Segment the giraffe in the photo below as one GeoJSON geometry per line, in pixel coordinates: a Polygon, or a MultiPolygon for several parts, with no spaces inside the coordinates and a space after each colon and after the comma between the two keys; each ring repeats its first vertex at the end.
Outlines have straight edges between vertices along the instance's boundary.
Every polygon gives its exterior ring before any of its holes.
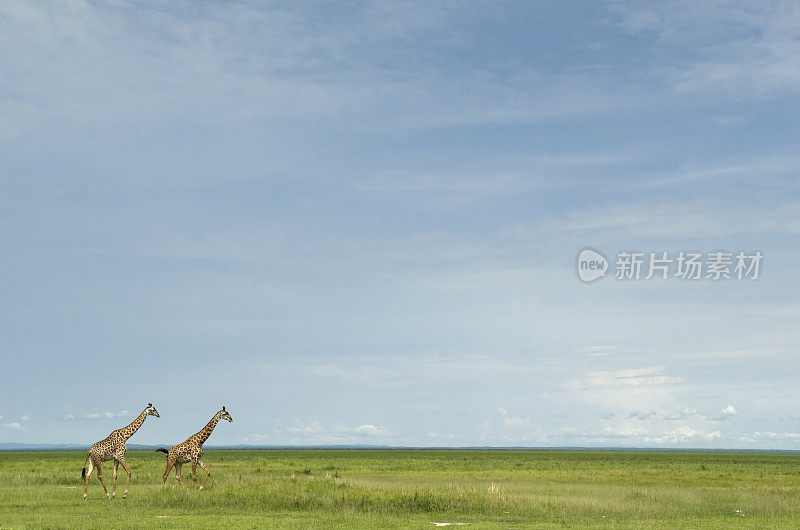
{"type": "Polygon", "coordinates": [[[121,464],[127,474],[125,489],[123,499],[127,496],[129,484],[131,479],[131,472],[124,459],[126,451],[126,441],[141,427],[147,416],[152,415],[156,417],[160,417],[152,403],[148,403],[147,407],[142,411],[134,421],[125,427],[115,430],[106,438],[93,444],[89,450],[82,472],[82,477],[85,482],[84,501],[87,497],[89,479],[94,467],[97,467],[97,476],[105,492],[107,499],[115,497],[116,485],[119,464],[121,464]],[[102,468],[103,462],[114,459],[113,478],[113,487],[112,494],[110,497],[103,479],[102,468]],[[88,461],[88,469],[85,465],[88,461]]]}
{"type": "Polygon", "coordinates": [[[168,450],[161,448],[156,450],[167,454],[167,459],[166,470],[163,476],[162,491],[165,487],[170,470],[174,465],[176,472],[175,477],[182,487],[186,487],[181,478],[181,468],[184,463],[191,463],[192,469],[192,477],[195,487],[197,482],[196,469],[198,464],[207,473],[205,478],[199,488],[199,491],[203,489],[210,475],[210,471],[202,461],[203,450],[202,445],[209,437],[220,419],[224,419],[230,422],[234,421],[223,405],[221,410],[216,413],[202,430],[191,436],[185,441],[172,447],[168,450]]]}

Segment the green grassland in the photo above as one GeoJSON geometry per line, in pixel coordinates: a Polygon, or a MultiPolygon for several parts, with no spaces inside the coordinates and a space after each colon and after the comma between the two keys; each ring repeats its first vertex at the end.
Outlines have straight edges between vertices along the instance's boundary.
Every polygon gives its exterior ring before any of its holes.
{"type": "MultiPolygon", "coordinates": [[[[585,451],[335,450],[281,450],[259,451],[207,450],[204,460],[213,472],[204,491],[192,489],[190,466],[184,466],[183,477],[188,487],[182,490],[172,476],[165,492],[160,491],[165,455],[149,451],[128,451],[127,460],[134,474],[128,498],[123,500],[124,474],[120,476],[117,499],[107,501],[95,476],[91,477],[88,501],[82,500],[83,486],[80,474],[85,452],[0,452],[0,528],[109,528],[159,527],[300,528],[434,528],[434,522],[469,522],[468,528],[542,528],[565,527],[666,528],[687,527],[720,528],[743,527],[800,528],[800,456],[789,454],[585,451]]],[[[105,465],[104,476],[110,491],[112,478],[111,465],[105,465]]]]}

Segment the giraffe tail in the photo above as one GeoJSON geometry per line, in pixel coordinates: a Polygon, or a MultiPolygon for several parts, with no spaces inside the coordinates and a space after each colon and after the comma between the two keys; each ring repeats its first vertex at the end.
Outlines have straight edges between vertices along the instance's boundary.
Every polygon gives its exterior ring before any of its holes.
{"type": "Polygon", "coordinates": [[[86,475],[86,464],[88,461],[89,457],[88,453],[85,461],[84,466],[82,470],[81,477],[83,479],[85,479],[86,475]]]}
{"type": "Polygon", "coordinates": [[[168,454],[168,450],[164,448],[160,448],[156,449],[156,452],[162,452],[166,454],[168,454]]]}

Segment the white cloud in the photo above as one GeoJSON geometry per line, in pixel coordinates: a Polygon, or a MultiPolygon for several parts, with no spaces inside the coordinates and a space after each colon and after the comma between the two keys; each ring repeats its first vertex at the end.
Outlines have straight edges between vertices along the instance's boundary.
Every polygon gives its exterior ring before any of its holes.
{"type": "Polygon", "coordinates": [[[117,413],[109,412],[111,411],[107,411],[103,413],[89,413],[85,414],[85,418],[94,419],[103,417],[109,419],[123,417],[129,415],[128,411],[121,411],[117,413]]]}
{"type": "Polygon", "coordinates": [[[300,434],[313,435],[325,432],[327,430],[316,421],[305,424],[298,424],[290,426],[285,427],[283,430],[288,433],[295,434],[300,434]]]}
{"type": "Polygon", "coordinates": [[[22,431],[26,429],[19,423],[17,422],[10,422],[12,423],[8,423],[1,425],[5,428],[12,429],[10,430],[22,431]]]}
{"type": "Polygon", "coordinates": [[[684,54],[683,60],[673,65],[657,64],[651,71],[652,76],[668,83],[678,91],[731,91],[747,97],[762,96],[780,91],[797,92],[800,79],[800,67],[796,59],[800,51],[800,10],[792,3],[775,2],[721,3],[705,3],[661,2],[644,9],[637,5],[622,2],[614,4],[614,8],[623,15],[622,24],[633,33],[654,35],[661,53],[684,54]]]}
{"type": "Polygon", "coordinates": [[[577,347],[577,351],[587,354],[592,357],[599,357],[612,355],[616,354],[616,349],[614,346],[596,345],[592,345],[588,346],[577,347]]]}
{"type": "Polygon", "coordinates": [[[355,432],[371,436],[384,436],[390,433],[388,430],[380,428],[370,424],[366,424],[355,428],[355,432]]]}
{"type": "Polygon", "coordinates": [[[632,427],[626,426],[618,430],[617,433],[622,436],[639,436],[644,435],[649,433],[648,429],[641,427],[632,427]]]}
{"type": "MultiPolygon", "coordinates": [[[[43,8],[0,2],[0,18],[4,26],[0,36],[0,57],[7,62],[19,92],[29,94],[40,113],[29,118],[26,101],[13,101],[5,114],[15,118],[9,134],[29,123],[40,124],[44,109],[58,116],[93,122],[126,119],[158,112],[177,112],[210,102],[228,112],[251,116],[313,115],[323,118],[346,110],[377,109],[376,115],[385,117],[378,105],[383,97],[394,95],[395,105],[409,109],[396,115],[421,119],[432,113],[416,110],[425,102],[418,99],[435,98],[424,107],[435,109],[434,102],[449,109],[444,116],[457,117],[471,108],[480,116],[497,112],[496,105],[481,106],[484,97],[469,97],[477,90],[501,103],[526,96],[525,90],[512,93],[506,85],[490,85],[486,79],[471,78],[470,89],[412,61],[408,66],[414,75],[397,76],[397,70],[353,51],[364,48],[377,49],[395,33],[428,32],[452,23],[447,7],[417,5],[412,9],[400,9],[391,14],[391,24],[386,25],[385,10],[365,6],[354,10],[346,25],[323,18],[297,4],[290,8],[238,4],[236,9],[205,8],[188,17],[178,9],[154,8],[146,4],[125,7],[85,3],[78,9],[53,4],[43,8]],[[451,83],[452,98],[442,100],[434,97],[441,91],[430,91],[429,86],[451,83]],[[58,94],[50,94],[41,87],[56,78],[62,84],[58,94]]],[[[459,18],[485,16],[478,10],[463,4],[459,9],[459,18]]],[[[553,106],[541,105],[541,111],[552,111],[553,106]]],[[[577,98],[575,105],[592,98],[577,98]]]]}
{"type": "Polygon", "coordinates": [[[576,433],[549,431],[551,442],[562,436],[570,436],[573,444],[582,442],[590,445],[663,446],[708,447],[724,439],[731,443],[734,438],[718,429],[720,419],[707,416],[694,407],[682,402],[689,387],[684,376],[671,374],[664,365],[587,372],[582,378],[575,379],[566,385],[566,391],[548,396],[553,402],[574,410],[582,410],[584,430],[576,433]]]}
{"type": "Polygon", "coordinates": [[[251,434],[249,437],[245,437],[243,441],[248,442],[255,442],[260,443],[273,441],[275,437],[271,435],[261,434],[251,434]]]}
{"type": "MultiPolygon", "coordinates": [[[[116,413],[109,411],[102,413],[86,413],[83,418],[92,419],[104,418],[108,419],[124,417],[130,413],[127,411],[121,411],[116,413]]],[[[68,414],[64,416],[63,415],[63,419],[73,419],[76,417],[72,414],[68,414]]]]}
{"type": "Polygon", "coordinates": [[[326,427],[318,421],[303,422],[295,419],[290,425],[280,424],[271,437],[267,435],[255,434],[250,437],[250,441],[256,441],[279,440],[283,437],[288,437],[296,443],[342,443],[355,442],[362,438],[385,437],[395,433],[387,429],[371,424],[364,424],[353,427],[342,425],[337,425],[326,427]]]}
{"type": "Polygon", "coordinates": [[[333,432],[341,434],[352,434],[360,436],[386,436],[392,434],[389,430],[369,424],[365,424],[354,428],[351,428],[343,426],[337,426],[332,429],[333,432]]]}
{"type": "Polygon", "coordinates": [[[579,382],[578,385],[588,387],[606,386],[610,387],[621,386],[634,386],[661,385],[673,383],[681,383],[685,381],[685,377],[665,375],[665,366],[657,366],[653,367],[625,369],[613,371],[600,371],[588,372],[584,380],[579,382]]]}
{"type": "Polygon", "coordinates": [[[719,438],[722,434],[718,431],[704,432],[686,425],[682,425],[674,430],[659,433],[655,435],[646,437],[645,441],[661,444],[667,443],[672,444],[683,444],[693,442],[707,442],[719,438]]]}
{"type": "Polygon", "coordinates": [[[759,443],[759,445],[763,447],[765,442],[776,442],[781,440],[800,441],[800,433],[794,433],[790,432],[786,433],[779,433],[771,431],[757,431],[745,434],[738,439],[742,442],[751,443],[759,443]]]}
{"type": "Polygon", "coordinates": [[[75,415],[73,414],[67,414],[63,416],[62,419],[67,420],[71,420],[75,419],[75,415]]]}
{"type": "Polygon", "coordinates": [[[727,416],[731,416],[739,414],[732,404],[729,404],[721,410],[721,414],[727,416]]]}
{"type": "Polygon", "coordinates": [[[29,416],[26,414],[25,414],[20,417],[20,421],[27,421],[29,420],[29,416]]]}
{"type": "Polygon", "coordinates": [[[506,409],[502,407],[498,407],[497,413],[501,418],[505,427],[509,429],[517,429],[529,427],[531,426],[531,421],[527,418],[511,415],[506,409]]]}

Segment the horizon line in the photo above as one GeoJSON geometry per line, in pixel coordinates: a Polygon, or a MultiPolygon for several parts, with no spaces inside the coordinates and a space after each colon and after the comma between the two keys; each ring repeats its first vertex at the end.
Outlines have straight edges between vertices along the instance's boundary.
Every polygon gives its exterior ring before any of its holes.
{"type": "MultiPolygon", "coordinates": [[[[626,446],[478,446],[402,446],[363,444],[227,444],[204,446],[208,450],[421,450],[441,450],[484,451],[488,450],[503,451],[514,450],[537,451],[562,451],[643,452],[676,452],[755,453],[762,452],[800,454],[800,449],[750,448],[648,447],[626,446]]],[[[49,451],[85,451],[92,444],[55,444],[33,443],[0,443],[0,452],[49,451]]],[[[137,451],[155,450],[168,444],[128,444],[128,450],[137,451]]]]}

